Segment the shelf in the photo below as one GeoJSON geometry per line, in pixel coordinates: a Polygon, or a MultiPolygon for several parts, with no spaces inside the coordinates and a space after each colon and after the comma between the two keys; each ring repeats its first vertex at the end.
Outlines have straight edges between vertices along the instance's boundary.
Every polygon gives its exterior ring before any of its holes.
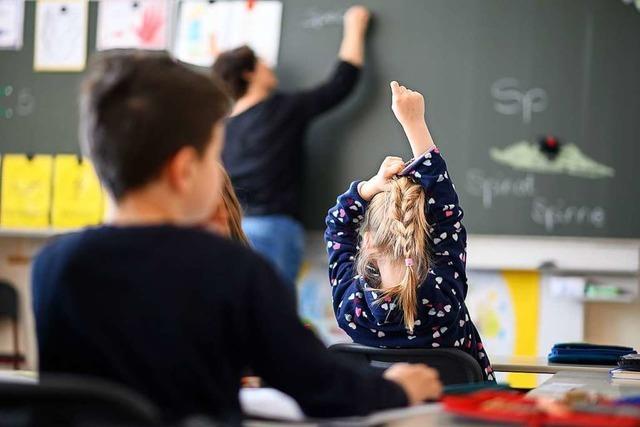
{"type": "Polygon", "coordinates": [[[585,297],[581,300],[585,303],[633,303],[637,299],[637,295],[626,295],[610,298],[601,297],[593,298],[585,297]]]}
{"type": "Polygon", "coordinates": [[[46,239],[63,234],[77,231],[80,230],[75,228],[69,229],[59,229],[45,228],[41,229],[17,228],[0,228],[0,238],[21,238],[42,239],[46,239]]]}
{"type": "Polygon", "coordinates": [[[479,270],[541,270],[553,274],[578,273],[582,275],[597,274],[616,274],[626,276],[637,275],[640,270],[640,240],[627,239],[581,238],[553,237],[505,236],[468,235],[468,257],[467,268],[479,270]]]}

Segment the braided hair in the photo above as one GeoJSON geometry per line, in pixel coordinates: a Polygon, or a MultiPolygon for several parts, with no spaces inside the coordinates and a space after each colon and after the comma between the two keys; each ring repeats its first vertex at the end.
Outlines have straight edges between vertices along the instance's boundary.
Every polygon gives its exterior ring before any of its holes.
{"type": "Polygon", "coordinates": [[[371,201],[360,229],[361,237],[366,235],[367,243],[361,247],[356,260],[356,269],[372,287],[381,287],[380,277],[375,266],[375,259],[381,257],[386,258],[393,262],[403,263],[405,269],[402,279],[396,284],[386,289],[381,289],[379,301],[390,298],[395,299],[402,312],[405,326],[409,331],[413,331],[417,308],[417,289],[425,279],[429,268],[428,226],[425,214],[425,194],[421,186],[408,177],[401,177],[392,180],[389,190],[377,194],[371,201]]]}

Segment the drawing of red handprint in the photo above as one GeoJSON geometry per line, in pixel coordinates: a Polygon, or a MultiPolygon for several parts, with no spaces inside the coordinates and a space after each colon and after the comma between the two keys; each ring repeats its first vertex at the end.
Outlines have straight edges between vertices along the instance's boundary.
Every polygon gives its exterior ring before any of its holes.
{"type": "Polygon", "coordinates": [[[151,6],[144,9],[141,25],[135,30],[135,31],[143,46],[146,46],[154,44],[154,40],[158,37],[159,30],[164,26],[164,12],[158,7],[151,6]]]}

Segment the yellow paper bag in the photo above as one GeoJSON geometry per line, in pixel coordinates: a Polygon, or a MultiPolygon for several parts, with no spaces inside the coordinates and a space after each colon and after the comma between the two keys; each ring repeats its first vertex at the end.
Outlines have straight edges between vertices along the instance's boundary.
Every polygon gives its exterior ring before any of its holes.
{"type": "Polygon", "coordinates": [[[2,175],[0,209],[0,226],[12,228],[47,228],[49,224],[49,216],[51,201],[52,157],[48,155],[37,155],[30,159],[26,155],[10,154],[4,156],[2,163],[2,175]]]}
{"type": "Polygon", "coordinates": [[[75,155],[56,155],[54,162],[53,197],[52,212],[52,227],[57,228],[74,228],[92,225],[101,223],[103,212],[103,196],[101,187],[93,166],[89,160],[80,158],[75,155]]]}

